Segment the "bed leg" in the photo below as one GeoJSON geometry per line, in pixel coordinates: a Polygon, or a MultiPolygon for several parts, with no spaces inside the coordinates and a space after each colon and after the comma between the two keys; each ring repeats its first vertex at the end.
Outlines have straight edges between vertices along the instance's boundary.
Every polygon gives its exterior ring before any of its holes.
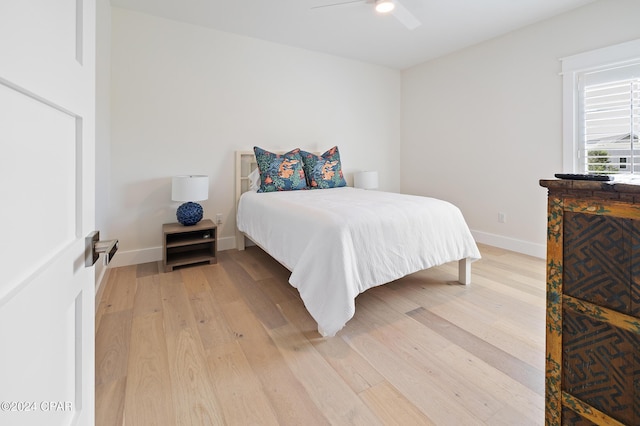
{"type": "Polygon", "coordinates": [[[471,284],[471,261],[469,258],[465,258],[458,261],[458,281],[462,284],[467,285],[471,284]]]}
{"type": "Polygon", "coordinates": [[[236,231],[236,248],[241,251],[245,250],[245,237],[243,233],[239,231],[236,231]]]}

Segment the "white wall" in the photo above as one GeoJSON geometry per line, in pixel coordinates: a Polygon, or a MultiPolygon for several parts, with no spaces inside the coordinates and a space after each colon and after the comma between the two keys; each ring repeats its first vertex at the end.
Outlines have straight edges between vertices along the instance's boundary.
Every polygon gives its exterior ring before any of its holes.
{"type": "Polygon", "coordinates": [[[209,200],[202,202],[207,218],[221,212],[225,222],[220,229],[221,249],[234,247],[234,151],[259,146],[268,149],[290,149],[296,147],[323,151],[335,145],[339,146],[348,182],[355,170],[374,169],[379,171],[381,189],[396,191],[400,189],[400,106],[401,76],[399,71],[248,38],[114,8],[112,14],[111,156],[108,236],[120,239],[120,251],[114,261],[116,265],[146,262],[161,259],[161,224],[174,221],[177,204],[170,201],[170,177],[177,174],[207,174],[211,178],[209,200]]]}
{"type": "Polygon", "coordinates": [[[554,173],[562,172],[562,84],[559,58],[585,51],[640,38],[640,0],[603,0],[568,13],[450,55],[406,70],[402,74],[402,123],[401,188],[403,192],[437,197],[451,201],[460,207],[478,241],[544,257],[546,242],[546,191],[537,184],[541,178],[552,178],[554,173]],[[498,212],[506,213],[506,223],[498,223],[498,212]]]}
{"type": "MultiPolygon", "coordinates": [[[[96,155],[95,174],[95,219],[96,229],[101,231],[101,238],[108,239],[109,180],[110,174],[110,95],[111,19],[111,6],[109,0],[97,0],[96,5],[96,125],[95,151],[96,155]]],[[[96,285],[98,287],[106,270],[100,260],[95,267],[96,285]]]]}

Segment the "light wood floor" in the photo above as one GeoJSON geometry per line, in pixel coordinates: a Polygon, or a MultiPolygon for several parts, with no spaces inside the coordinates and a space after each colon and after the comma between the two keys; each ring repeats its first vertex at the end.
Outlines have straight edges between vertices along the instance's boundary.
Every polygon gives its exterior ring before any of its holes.
{"type": "Polygon", "coordinates": [[[169,273],[160,272],[158,262],[111,270],[96,316],[96,425],[349,425],[543,425],[544,412],[544,350],[545,266],[542,260],[482,245],[483,259],[473,264],[471,286],[456,284],[457,263],[443,265],[370,290],[357,297],[355,317],[333,338],[321,338],[295,289],[288,284],[288,271],[257,248],[219,252],[219,264],[186,268],[169,273]]]}

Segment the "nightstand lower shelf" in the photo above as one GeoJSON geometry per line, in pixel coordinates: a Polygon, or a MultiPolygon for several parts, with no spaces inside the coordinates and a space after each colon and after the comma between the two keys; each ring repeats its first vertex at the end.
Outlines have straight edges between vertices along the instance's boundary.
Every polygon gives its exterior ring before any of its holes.
{"type": "Polygon", "coordinates": [[[165,272],[170,272],[177,267],[205,263],[213,264],[217,262],[217,227],[210,219],[206,219],[193,226],[184,226],[177,223],[163,224],[163,264],[165,272]]]}

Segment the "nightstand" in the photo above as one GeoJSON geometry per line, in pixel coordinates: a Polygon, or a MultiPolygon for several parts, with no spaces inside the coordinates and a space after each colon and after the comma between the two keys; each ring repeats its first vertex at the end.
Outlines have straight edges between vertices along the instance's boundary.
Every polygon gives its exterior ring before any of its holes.
{"type": "Polygon", "coordinates": [[[172,223],[164,224],[162,228],[163,232],[163,264],[165,272],[171,272],[175,267],[202,263],[217,264],[217,227],[210,219],[205,219],[192,226],[185,226],[178,223],[172,223]]]}

